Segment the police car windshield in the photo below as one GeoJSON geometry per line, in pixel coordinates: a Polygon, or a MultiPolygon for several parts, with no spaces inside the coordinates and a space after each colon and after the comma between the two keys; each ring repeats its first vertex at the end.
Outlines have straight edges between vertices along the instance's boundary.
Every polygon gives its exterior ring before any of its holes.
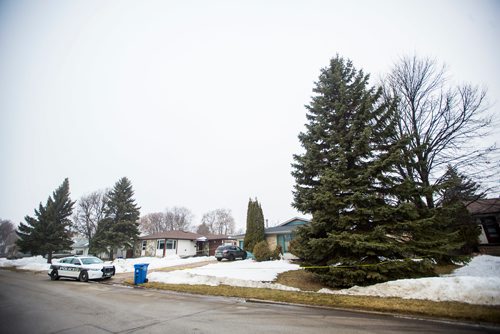
{"type": "Polygon", "coordinates": [[[93,264],[99,264],[103,262],[103,261],[97,258],[81,258],[81,260],[84,265],[93,264]]]}

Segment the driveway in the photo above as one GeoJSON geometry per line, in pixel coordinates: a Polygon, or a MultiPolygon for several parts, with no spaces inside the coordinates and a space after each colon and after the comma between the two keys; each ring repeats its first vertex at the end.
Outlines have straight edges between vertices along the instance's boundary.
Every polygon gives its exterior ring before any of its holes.
{"type": "Polygon", "coordinates": [[[316,333],[457,333],[491,333],[498,332],[499,328],[494,328],[401,318],[383,315],[303,307],[248,303],[240,299],[198,296],[96,283],[82,283],[70,280],[50,281],[47,275],[0,270],[0,333],[194,333],[316,333]]]}

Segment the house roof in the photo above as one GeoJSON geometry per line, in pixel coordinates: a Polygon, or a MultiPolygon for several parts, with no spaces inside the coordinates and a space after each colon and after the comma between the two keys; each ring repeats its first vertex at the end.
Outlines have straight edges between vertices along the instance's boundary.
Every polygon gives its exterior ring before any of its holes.
{"type": "MultiPolygon", "coordinates": [[[[266,235],[273,234],[288,234],[293,232],[298,226],[309,223],[310,221],[309,219],[297,217],[294,217],[276,226],[272,227],[266,228],[264,232],[266,235]]],[[[241,239],[245,237],[245,234],[239,234],[241,235],[236,235],[232,237],[235,239],[241,239]]]]}
{"type": "Polygon", "coordinates": [[[140,240],[162,239],[170,239],[191,240],[196,240],[196,239],[204,237],[203,235],[195,233],[183,231],[166,231],[168,232],[163,232],[139,237],[140,240]]]}
{"type": "Polygon", "coordinates": [[[80,239],[76,239],[72,245],[72,248],[87,248],[89,245],[88,239],[84,238],[80,239]]]}
{"type": "Polygon", "coordinates": [[[470,214],[474,215],[483,214],[500,213],[500,198],[494,198],[490,199],[482,199],[471,202],[469,202],[466,206],[470,214]]]}
{"type": "Polygon", "coordinates": [[[289,226],[291,225],[284,225],[286,226],[279,225],[281,226],[277,226],[268,228],[265,229],[265,234],[285,234],[292,233],[298,226],[299,225],[295,225],[289,226]]]}
{"type": "Polygon", "coordinates": [[[209,234],[202,235],[208,239],[206,240],[231,240],[234,238],[232,237],[227,235],[209,234]]]}
{"type": "Polygon", "coordinates": [[[303,224],[310,223],[310,219],[302,218],[298,217],[294,217],[290,219],[279,225],[277,226],[295,225],[303,225],[301,224],[297,224],[295,223],[299,221],[305,223],[303,224]]]}
{"type": "Polygon", "coordinates": [[[139,237],[140,240],[163,239],[171,239],[190,240],[194,240],[198,239],[203,240],[228,240],[233,238],[226,235],[208,234],[204,235],[185,231],[168,231],[139,237]]]}

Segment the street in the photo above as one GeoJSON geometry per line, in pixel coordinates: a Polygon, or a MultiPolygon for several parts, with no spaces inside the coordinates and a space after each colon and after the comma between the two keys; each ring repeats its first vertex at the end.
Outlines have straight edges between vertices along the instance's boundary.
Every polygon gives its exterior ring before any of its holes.
{"type": "Polygon", "coordinates": [[[396,317],[385,315],[292,306],[252,303],[233,298],[207,297],[143,289],[129,288],[110,284],[82,283],[70,280],[51,281],[46,274],[0,270],[0,333],[141,333],[316,333],[457,333],[492,333],[499,332],[500,328],[484,327],[396,317]]]}

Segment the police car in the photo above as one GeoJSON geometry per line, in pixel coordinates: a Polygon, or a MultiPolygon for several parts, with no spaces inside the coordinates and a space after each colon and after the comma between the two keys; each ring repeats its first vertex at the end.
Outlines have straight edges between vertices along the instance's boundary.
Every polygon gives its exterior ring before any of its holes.
{"type": "Polygon", "coordinates": [[[106,265],[103,261],[96,257],[92,256],[72,256],[60,259],[59,262],[52,264],[49,269],[48,274],[52,280],[57,280],[61,277],[72,278],[77,279],[83,282],[87,282],[88,280],[110,278],[115,274],[115,267],[112,265],[106,265]]]}

